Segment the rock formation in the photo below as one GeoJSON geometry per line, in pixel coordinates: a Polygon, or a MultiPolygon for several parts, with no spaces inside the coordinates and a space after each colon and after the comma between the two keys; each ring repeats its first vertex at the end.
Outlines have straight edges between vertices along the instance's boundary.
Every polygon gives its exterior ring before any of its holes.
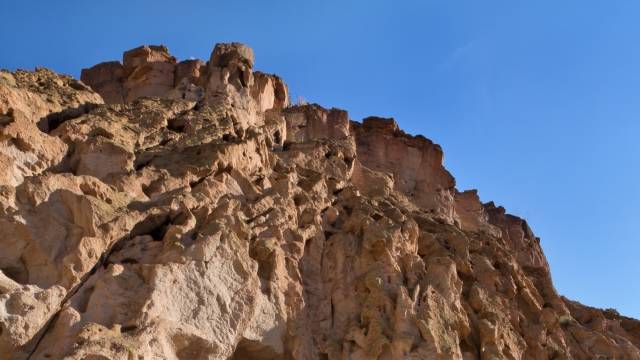
{"type": "Polygon", "coordinates": [[[193,60],[178,62],[164,46],[144,46],[125,52],[122,62],[106,62],[82,71],[82,82],[42,69],[0,73],[0,359],[257,359],[365,360],[378,359],[640,359],[640,322],[613,311],[590,308],[557,295],[539,240],[524,221],[492,203],[482,204],[475,191],[458,192],[454,179],[443,166],[443,149],[426,138],[403,133],[393,119],[369,117],[361,123],[350,121],[346,111],[313,105],[289,106],[286,84],[279,77],[253,71],[254,57],[251,48],[236,43],[216,45],[208,62],[193,60]]]}

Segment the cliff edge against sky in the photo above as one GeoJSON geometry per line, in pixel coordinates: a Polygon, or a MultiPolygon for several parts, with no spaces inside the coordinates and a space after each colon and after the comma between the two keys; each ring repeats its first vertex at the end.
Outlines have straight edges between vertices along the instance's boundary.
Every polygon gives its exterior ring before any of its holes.
{"type": "Polygon", "coordinates": [[[458,192],[453,176],[443,167],[443,149],[426,138],[405,134],[393,119],[370,117],[360,123],[351,121],[346,111],[314,105],[291,106],[286,84],[277,76],[253,71],[254,52],[243,44],[217,44],[208,62],[197,60],[177,61],[164,46],[144,46],[125,52],[122,62],[106,62],[82,71],[81,81],[43,69],[0,73],[0,352],[6,359],[328,359],[640,359],[640,322],[615,312],[587,307],[557,295],[539,240],[523,219],[507,214],[501,206],[481,203],[475,191],[458,192]]]}

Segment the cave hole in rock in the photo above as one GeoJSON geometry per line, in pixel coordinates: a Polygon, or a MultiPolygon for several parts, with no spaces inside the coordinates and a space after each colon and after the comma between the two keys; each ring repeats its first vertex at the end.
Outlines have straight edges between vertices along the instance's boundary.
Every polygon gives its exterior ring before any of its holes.
{"type": "Polygon", "coordinates": [[[138,327],[135,325],[126,325],[128,326],[123,326],[121,327],[121,331],[122,333],[126,333],[131,332],[137,330],[138,327]]]}
{"type": "Polygon", "coordinates": [[[143,192],[147,197],[151,199],[153,195],[161,192],[163,184],[161,179],[157,179],[148,184],[142,184],[141,188],[143,192]]]}
{"type": "Polygon", "coordinates": [[[177,133],[182,133],[185,131],[186,123],[184,119],[182,118],[172,118],[167,121],[167,129],[177,133]]]}
{"type": "Polygon", "coordinates": [[[0,115],[0,128],[4,127],[14,122],[14,118],[13,109],[9,108],[7,112],[3,114],[1,112],[0,115]]]}
{"type": "Polygon", "coordinates": [[[238,344],[234,353],[229,360],[279,360],[284,359],[282,355],[275,352],[272,347],[257,341],[254,341],[246,339],[242,339],[238,344]]]}
{"type": "Polygon", "coordinates": [[[239,80],[243,88],[244,87],[248,87],[248,85],[245,79],[245,76],[246,72],[242,70],[239,70],[239,80]]]}
{"type": "Polygon", "coordinates": [[[352,166],[355,160],[354,158],[350,157],[345,157],[343,160],[348,167],[352,166]]]}
{"type": "Polygon", "coordinates": [[[476,347],[467,339],[464,339],[466,340],[460,342],[460,348],[463,354],[465,353],[472,354],[475,356],[479,355],[476,347]]]}
{"type": "Polygon", "coordinates": [[[170,216],[167,214],[157,215],[151,215],[141,222],[135,225],[131,233],[131,237],[146,235],[148,235],[152,237],[154,241],[162,241],[168,229],[172,222],[170,216]]]}
{"type": "Polygon", "coordinates": [[[62,124],[67,121],[81,116],[88,113],[99,105],[91,103],[85,103],[75,108],[71,108],[58,112],[52,113],[42,118],[38,121],[37,126],[42,132],[49,133],[54,130],[62,124]]]}
{"type": "Polygon", "coordinates": [[[167,221],[163,223],[152,229],[149,233],[149,234],[153,239],[155,241],[162,241],[167,231],[168,227],[171,223],[169,219],[167,221]]]}
{"type": "Polygon", "coordinates": [[[135,171],[139,171],[150,165],[154,158],[153,156],[140,156],[136,158],[134,162],[134,167],[135,171]]]}
{"type": "Polygon", "coordinates": [[[305,200],[303,196],[299,194],[298,194],[294,196],[293,199],[295,206],[299,207],[300,206],[305,203],[305,200]]]}
{"type": "Polygon", "coordinates": [[[4,275],[19,284],[23,285],[27,284],[28,280],[28,273],[23,267],[13,266],[7,266],[9,267],[0,268],[4,275]]]}
{"type": "Polygon", "coordinates": [[[279,145],[282,141],[282,138],[280,130],[276,130],[273,135],[274,141],[275,143],[279,145]]]}

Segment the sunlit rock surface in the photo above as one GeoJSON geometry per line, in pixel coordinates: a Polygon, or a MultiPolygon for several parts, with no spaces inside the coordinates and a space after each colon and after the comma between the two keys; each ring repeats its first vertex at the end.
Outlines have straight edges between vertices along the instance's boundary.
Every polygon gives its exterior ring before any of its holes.
{"type": "Polygon", "coordinates": [[[370,117],[360,123],[351,121],[346,111],[313,105],[290,106],[286,84],[276,76],[253,71],[254,53],[249,47],[236,43],[216,45],[209,60],[176,60],[164,46],[144,46],[125,52],[122,62],[101,63],[82,72],[82,82],[43,69],[0,74],[0,359],[319,359],[640,359],[640,322],[612,311],[590,308],[557,295],[539,242],[525,221],[490,203],[482,205],[476,191],[457,191],[453,177],[443,166],[443,149],[426,138],[403,133],[394,119],[370,117]]]}

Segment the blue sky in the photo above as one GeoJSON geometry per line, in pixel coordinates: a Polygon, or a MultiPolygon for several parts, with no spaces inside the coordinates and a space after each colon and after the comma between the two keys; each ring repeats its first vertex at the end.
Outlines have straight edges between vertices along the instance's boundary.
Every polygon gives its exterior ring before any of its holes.
{"type": "Polygon", "coordinates": [[[2,6],[0,67],[12,69],[41,66],[78,76],[81,68],[103,61],[121,58],[122,51],[143,44],[166,44],[179,59],[193,57],[207,59],[215,42],[242,41],[255,48],[257,68],[284,76],[294,95],[323,105],[347,109],[355,121],[369,115],[394,116],[407,132],[423,134],[444,147],[447,166],[456,177],[460,189],[477,188],[483,201],[493,200],[513,213],[526,218],[542,241],[558,292],[589,305],[617,308],[621,313],[640,318],[640,268],[637,264],[640,252],[640,154],[640,21],[640,1],[449,1],[344,1],[134,1],[7,1],[2,6]]]}

